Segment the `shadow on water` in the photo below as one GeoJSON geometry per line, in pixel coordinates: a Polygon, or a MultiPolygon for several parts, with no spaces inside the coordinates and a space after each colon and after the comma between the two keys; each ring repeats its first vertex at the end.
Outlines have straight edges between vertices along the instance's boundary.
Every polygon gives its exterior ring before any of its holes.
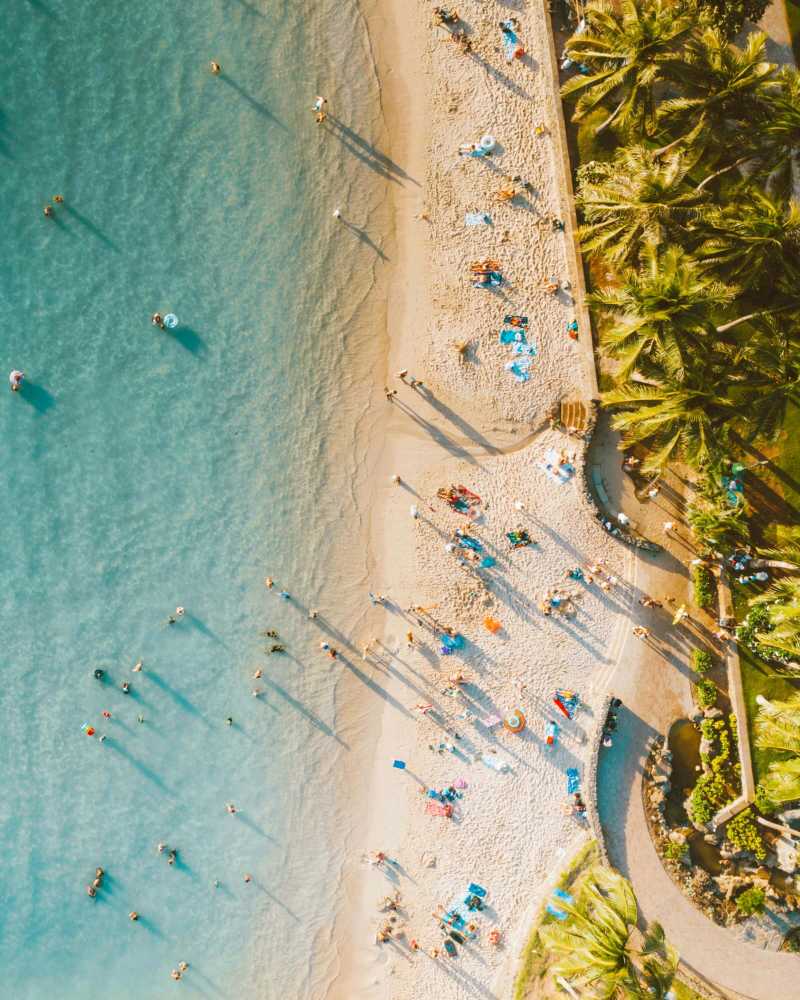
{"type": "Polygon", "coordinates": [[[173,790],[168,786],[158,774],[129,752],[126,747],[114,738],[110,736],[105,744],[108,748],[117,752],[126,760],[141,774],[155,785],[163,792],[170,795],[174,794],[173,790]]]}
{"type": "Polygon", "coordinates": [[[360,242],[372,249],[379,258],[384,261],[389,261],[388,257],[378,245],[372,240],[364,229],[352,223],[342,220],[343,224],[348,230],[356,235],[360,242]]]}
{"type": "Polygon", "coordinates": [[[173,700],[178,707],[201,720],[205,725],[210,727],[210,725],[199,709],[184,695],[173,687],[156,672],[149,670],[145,676],[150,680],[173,700]]]}
{"type": "Polygon", "coordinates": [[[54,11],[39,0],[27,0],[27,2],[31,8],[38,13],[53,20],[60,20],[59,16],[54,11]]]}
{"type": "Polygon", "coordinates": [[[174,329],[166,331],[178,344],[195,356],[199,356],[207,352],[207,346],[205,340],[192,328],[184,326],[179,326],[174,329]]]}
{"type": "Polygon", "coordinates": [[[295,922],[299,923],[300,919],[295,912],[270,891],[266,886],[257,879],[253,878],[252,884],[258,888],[263,893],[272,901],[287,913],[295,922]]]}
{"type": "Polygon", "coordinates": [[[217,78],[225,83],[241,97],[256,111],[261,115],[273,122],[286,132],[290,131],[287,127],[267,106],[250,95],[235,81],[229,76],[223,72],[217,78]]]}
{"type": "Polygon", "coordinates": [[[202,634],[211,639],[215,642],[227,648],[225,642],[209,627],[199,618],[187,612],[184,620],[188,626],[195,628],[202,634]]]}
{"type": "Polygon", "coordinates": [[[270,678],[264,678],[266,685],[285,700],[288,704],[307,719],[314,726],[326,735],[330,736],[340,745],[347,749],[350,749],[348,744],[337,735],[333,729],[316,715],[308,709],[297,699],[292,696],[286,689],[270,678]]]}
{"type": "Polygon", "coordinates": [[[61,208],[74,218],[95,237],[115,252],[121,252],[120,247],[90,220],[71,205],[65,204],[61,208]]]}
{"type": "Polygon", "coordinates": [[[47,413],[56,403],[56,399],[49,391],[39,384],[33,383],[26,380],[22,387],[21,398],[31,405],[38,413],[43,414],[47,413]]]}
{"type": "Polygon", "coordinates": [[[396,182],[403,180],[409,181],[420,188],[420,183],[412,177],[398,164],[380,151],[334,115],[329,114],[326,119],[333,126],[328,130],[337,136],[350,152],[372,169],[385,175],[396,182]]]}
{"type": "Polygon", "coordinates": [[[257,17],[266,19],[266,15],[253,4],[246,1],[248,0],[235,0],[235,3],[242,7],[249,13],[257,17]]]}

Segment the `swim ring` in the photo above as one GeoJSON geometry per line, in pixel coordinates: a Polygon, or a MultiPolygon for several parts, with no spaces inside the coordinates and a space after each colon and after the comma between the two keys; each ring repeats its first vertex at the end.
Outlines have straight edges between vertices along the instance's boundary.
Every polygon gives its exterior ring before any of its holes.
{"type": "Polygon", "coordinates": [[[521,732],[526,727],[526,720],[522,712],[518,710],[513,710],[507,715],[503,721],[504,728],[513,733],[521,732]]]}
{"type": "Polygon", "coordinates": [[[164,316],[164,324],[166,328],[170,329],[174,329],[178,324],[178,319],[176,315],[172,313],[169,313],[164,316]]]}
{"type": "Polygon", "coordinates": [[[484,134],[480,140],[480,146],[485,152],[490,152],[496,147],[496,141],[494,137],[488,134],[484,134]]]}

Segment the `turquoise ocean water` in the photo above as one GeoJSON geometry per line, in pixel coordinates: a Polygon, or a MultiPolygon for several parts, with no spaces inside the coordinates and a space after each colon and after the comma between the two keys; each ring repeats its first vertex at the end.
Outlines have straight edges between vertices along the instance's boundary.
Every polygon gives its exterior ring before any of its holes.
{"type": "Polygon", "coordinates": [[[2,616],[0,776],[0,997],[139,1000],[185,993],[216,997],[322,997],[335,964],[330,935],[346,819],[335,792],[338,763],[351,748],[337,728],[335,676],[316,650],[320,637],[299,606],[283,602],[262,584],[266,575],[346,630],[358,617],[366,583],[362,502],[374,370],[383,363],[380,310],[362,305],[382,273],[381,235],[386,223],[386,169],[372,146],[382,135],[378,91],[356,2],[245,0],[5,0],[6,57],[0,97],[0,148],[2,376],[16,366],[27,373],[22,393],[0,389],[0,611],[2,616]],[[337,121],[322,135],[308,109],[316,93],[328,94],[337,121]],[[278,628],[289,655],[265,655],[266,628],[278,628]],[[177,314],[178,329],[162,333],[149,323],[153,310],[177,314]],[[108,874],[94,901],[84,891],[99,864],[108,874]],[[58,192],[66,199],[52,221],[41,207],[58,192]],[[155,849],[159,841],[179,849],[174,868],[155,849]],[[170,627],[165,620],[178,604],[188,609],[185,619],[170,627]],[[183,959],[191,964],[180,985],[169,973],[183,959]],[[80,729],[87,721],[108,739],[88,738],[80,729]],[[223,64],[221,78],[208,73],[211,58],[223,64]],[[350,225],[331,219],[339,203],[350,225]]]}

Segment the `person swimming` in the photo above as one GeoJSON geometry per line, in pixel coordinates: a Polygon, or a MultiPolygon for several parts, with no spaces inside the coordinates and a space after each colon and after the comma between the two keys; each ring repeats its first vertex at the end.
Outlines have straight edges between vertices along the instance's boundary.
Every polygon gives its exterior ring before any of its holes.
{"type": "Polygon", "coordinates": [[[104,670],[98,668],[94,670],[93,675],[95,679],[102,680],[104,677],[104,670]]]}
{"type": "Polygon", "coordinates": [[[121,685],[122,692],[128,694],[130,693],[130,683],[126,681],[123,681],[121,685]]]}
{"type": "Polygon", "coordinates": [[[165,327],[163,318],[159,312],[155,312],[151,318],[152,323],[162,329],[166,328],[165,327]]]}
{"type": "Polygon", "coordinates": [[[48,218],[53,218],[55,214],[53,208],[49,205],[45,205],[43,211],[44,216],[48,218]]]}

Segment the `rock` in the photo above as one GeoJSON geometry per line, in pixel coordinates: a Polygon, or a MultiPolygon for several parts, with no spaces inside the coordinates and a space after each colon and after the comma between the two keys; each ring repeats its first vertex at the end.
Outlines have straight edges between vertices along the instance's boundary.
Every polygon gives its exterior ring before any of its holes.
{"type": "Polygon", "coordinates": [[[669,834],[669,839],[672,843],[679,844],[686,844],[687,840],[686,835],[682,831],[678,830],[672,830],[669,834]]]}
{"type": "Polygon", "coordinates": [[[706,833],[703,837],[704,841],[709,844],[716,846],[719,846],[722,841],[721,835],[716,833],[706,833]]]}
{"type": "Polygon", "coordinates": [[[721,709],[715,707],[711,707],[704,710],[703,714],[706,719],[714,719],[721,718],[725,715],[721,709]]]}
{"type": "Polygon", "coordinates": [[[699,747],[699,751],[700,755],[710,755],[713,750],[713,741],[702,738],[699,747]]]}

